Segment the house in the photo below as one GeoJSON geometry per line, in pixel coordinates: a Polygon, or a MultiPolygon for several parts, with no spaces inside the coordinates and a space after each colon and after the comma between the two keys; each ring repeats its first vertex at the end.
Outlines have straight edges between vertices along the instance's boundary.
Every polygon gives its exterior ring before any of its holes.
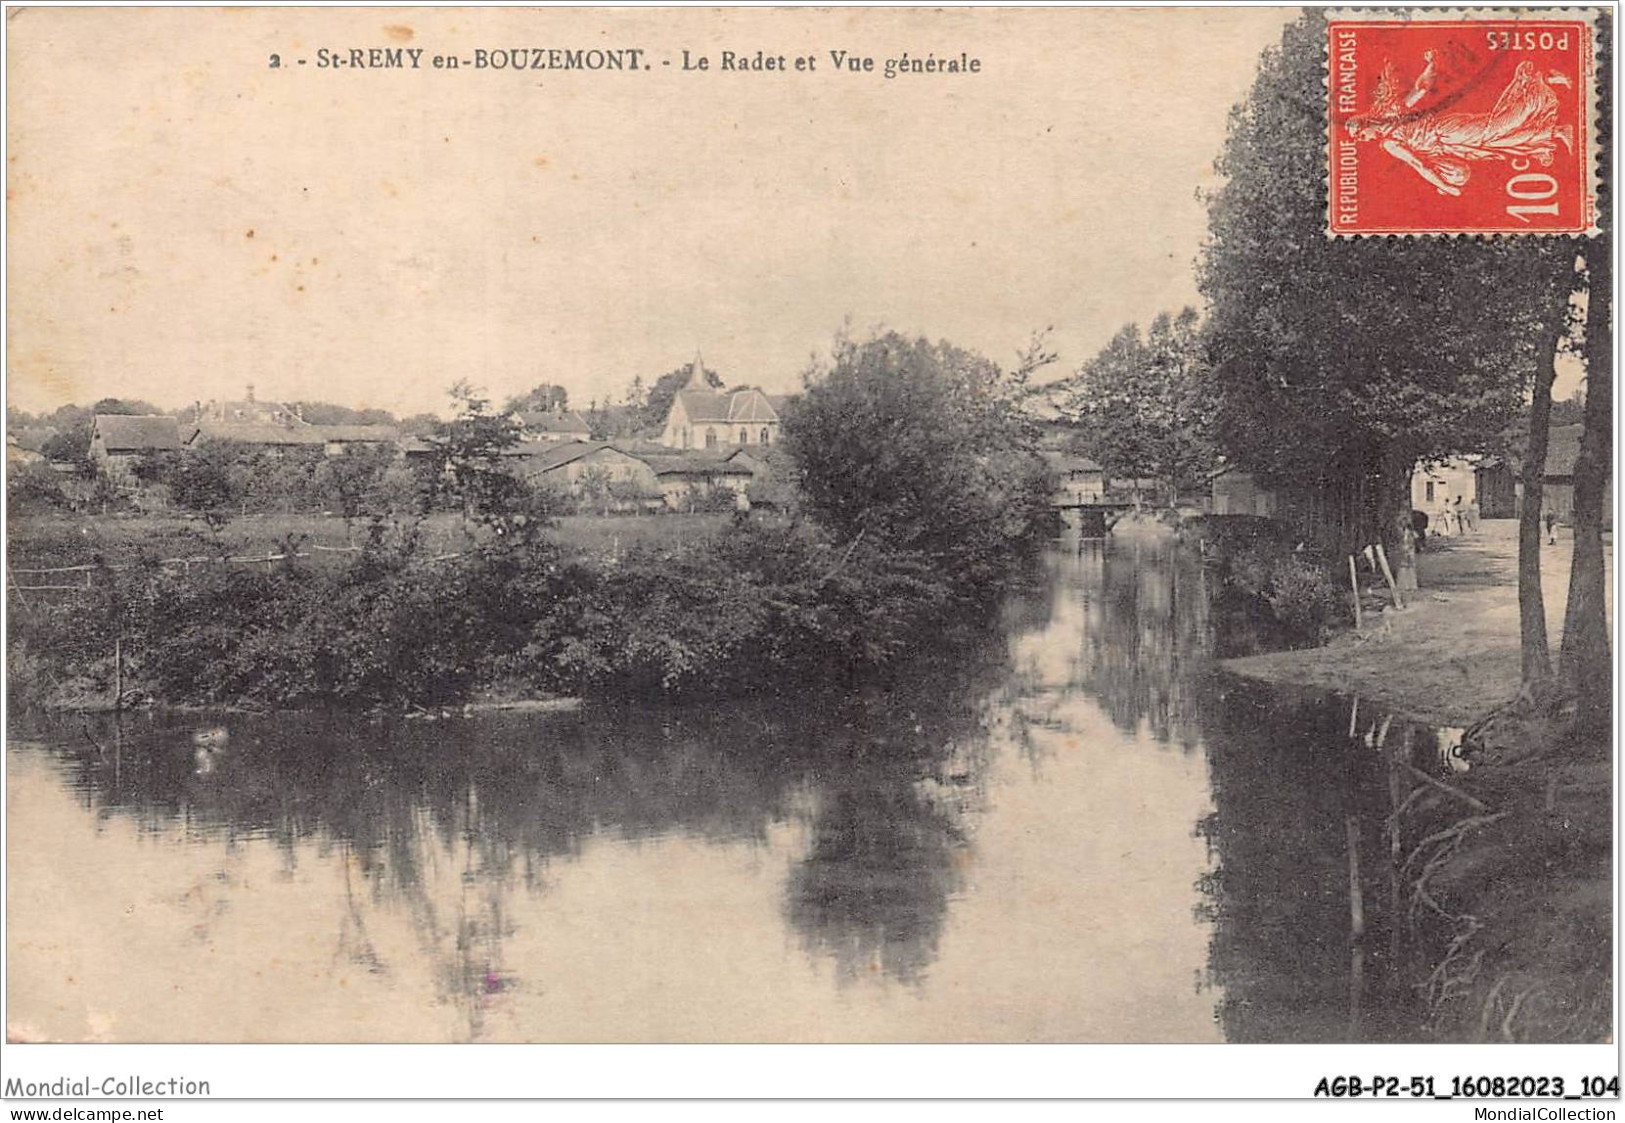
{"type": "Polygon", "coordinates": [[[551,485],[563,492],[580,497],[595,491],[608,509],[623,510],[663,505],[675,511],[692,511],[697,504],[723,501],[724,492],[732,505],[766,469],[766,461],[741,455],[741,449],[720,457],[696,451],[674,453],[663,446],[648,447],[638,442],[582,442],[565,445],[552,444],[517,461],[516,471],[533,482],[551,485]]]}
{"type": "Polygon", "coordinates": [[[179,423],[175,417],[158,415],[116,415],[98,414],[93,417],[90,450],[92,459],[101,471],[111,477],[130,480],[135,462],[148,454],[180,451],[181,447],[179,423]]]}
{"type": "Polygon", "coordinates": [[[641,457],[654,471],[660,491],[668,508],[679,511],[691,511],[698,504],[719,499],[724,491],[734,500],[747,495],[754,476],[753,470],[743,462],[691,450],[685,453],[648,453],[641,457]]]}
{"type": "Polygon", "coordinates": [[[298,410],[280,403],[256,400],[254,384],[247,384],[245,398],[240,400],[212,401],[206,405],[200,403],[195,410],[195,421],[200,424],[207,421],[217,425],[236,424],[259,424],[290,427],[306,424],[298,410]]]}
{"type": "Polygon", "coordinates": [[[549,410],[523,411],[510,416],[520,425],[524,439],[538,441],[565,442],[586,442],[592,438],[591,427],[579,412],[556,406],[549,410]]]}
{"type": "MultiPolygon", "coordinates": [[[[1583,423],[1554,427],[1550,429],[1543,485],[1542,511],[1556,514],[1560,521],[1568,522],[1572,519],[1574,508],[1574,475],[1584,429],[1583,423]]],[[[1612,480],[1610,476],[1603,503],[1605,513],[1612,512],[1612,480]]],[[[1611,514],[1605,514],[1604,526],[1612,526],[1611,514]]]]}
{"type": "MultiPolygon", "coordinates": [[[[1565,521],[1572,519],[1574,498],[1574,468],[1578,459],[1584,426],[1577,423],[1553,427],[1549,430],[1547,455],[1543,480],[1542,509],[1565,521]]],[[[1514,455],[1502,457],[1484,457],[1477,467],[1475,481],[1479,497],[1481,516],[1485,518],[1516,518],[1521,511],[1523,490],[1520,459],[1514,455]]],[[[1604,500],[1605,526],[1611,526],[1612,482],[1610,478],[1604,500]]]]}
{"type": "Polygon", "coordinates": [[[1429,513],[1447,506],[1463,506],[1478,500],[1479,457],[1453,457],[1444,461],[1422,464],[1412,473],[1411,488],[1411,507],[1429,513]]]}
{"type": "Polygon", "coordinates": [[[1054,506],[1076,506],[1101,503],[1105,495],[1105,478],[1102,466],[1089,458],[1060,450],[1044,449],[1042,456],[1055,482],[1051,500],[1054,506]]]}
{"type": "Polygon", "coordinates": [[[1517,517],[1518,508],[1519,484],[1513,464],[1507,458],[1498,456],[1485,456],[1479,462],[1475,471],[1475,488],[1480,508],[1480,516],[1484,519],[1508,519],[1517,517]]]}
{"type": "Polygon", "coordinates": [[[1277,510],[1277,497],[1274,490],[1264,485],[1251,474],[1231,466],[1219,468],[1210,478],[1211,496],[1211,513],[1215,515],[1240,515],[1264,517],[1274,517],[1277,510]]]}
{"type": "Polygon", "coordinates": [[[196,448],[212,442],[230,441],[278,453],[306,450],[330,456],[343,455],[349,448],[396,446],[401,434],[392,426],[343,424],[319,425],[306,422],[298,409],[274,402],[261,402],[254,397],[254,386],[248,385],[246,398],[238,401],[215,401],[197,408],[195,421],[184,443],[187,448],[196,448]]]}
{"type": "Polygon", "coordinates": [[[687,380],[675,394],[660,437],[660,444],[671,449],[716,449],[729,446],[770,445],[777,443],[780,426],[780,405],[762,391],[753,388],[730,391],[713,389],[705,382],[701,358],[696,354],[687,380]]]}
{"type": "Polygon", "coordinates": [[[382,425],[333,424],[308,426],[321,438],[325,454],[329,456],[340,456],[352,449],[396,448],[400,440],[400,431],[393,426],[382,425]]]}
{"type": "Polygon", "coordinates": [[[550,444],[546,451],[520,461],[519,474],[534,483],[548,486],[575,496],[591,496],[602,501],[606,509],[620,510],[658,506],[664,498],[655,470],[648,461],[605,442],[582,442],[565,445],[550,444]]]}
{"type": "Polygon", "coordinates": [[[223,421],[204,416],[195,424],[185,441],[185,448],[196,449],[211,443],[228,442],[257,447],[271,452],[282,453],[303,449],[325,451],[326,443],[315,427],[301,421],[289,423],[246,421],[223,421]]]}

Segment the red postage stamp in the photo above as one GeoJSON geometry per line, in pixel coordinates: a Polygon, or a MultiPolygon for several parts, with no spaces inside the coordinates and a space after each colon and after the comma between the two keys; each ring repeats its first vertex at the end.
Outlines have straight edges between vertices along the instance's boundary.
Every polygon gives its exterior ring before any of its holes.
{"type": "Polygon", "coordinates": [[[1560,9],[1509,11],[1386,10],[1328,15],[1328,233],[1334,236],[1460,234],[1585,234],[1595,231],[1594,32],[1588,13],[1560,9]]]}

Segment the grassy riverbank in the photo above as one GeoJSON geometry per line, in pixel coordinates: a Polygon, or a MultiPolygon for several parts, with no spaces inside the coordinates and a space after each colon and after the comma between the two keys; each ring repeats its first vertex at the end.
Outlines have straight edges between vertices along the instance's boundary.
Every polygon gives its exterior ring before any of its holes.
{"type": "MultiPolygon", "coordinates": [[[[1468,725],[1516,697],[1520,676],[1518,621],[1516,524],[1510,520],[1487,521],[1477,535],[1429,540],[1429,549],[1418,557],[1419,591],[1403,611],[1382,610],[1374,618],[1368,614],[1360,631],[1342,631],[1323,647],[1226,660],[1225,668],[1246,677],[1331,689],[1356,695],[1423,720],[1449,725],[1468,725]]],[[[1554,651],[1560,641],[1572,548],[1565,530],[1556,545],[1545,547],[1542,573],[1549,632],[1554,651]]]]}
{"type": "MultiPolygon", "coordinates": [[[[343,564],[368,538],[368,520],[316,513],[246,515],[212,530],[200,516],[121,514],[105,517],[76,513],[17,516],[8,523],[8,562],[15,571],[102,564],[117,568],[151,558],[262,557],[282,553],[290,541],[314,564],[343,564]]],[[[587,558],[611,555],[642,545],[686,546],[713,534],[728,523],[728,515],[666,513],[643,516],[568,515],[558,518],[547,534],[565,555],[587,558]]],[[[460,514],[437,513],[424,517],[419,528],[424,547],[437,553],[453,553],[468,548],[471,536],[460,514]]],[[[22,586],[51,582],[43,580],[21,579],[22,586]]]]}
{"type": "MultiPolygon", "coordinates": [[[[1323,647],[1227,660],[1224,668],[1251,678],[1338,690],[1427,721],[1467,727],[1475,750],[1470,771],[1455,779],[1461,814],[1421,878],[1442,925],[1436,970],[1425,986],[1439,1037],[1460,1040],[1597,1041],[1612,1030],[1612,745],[1574,734],[1560,715],[1525,716],[1506,707],[1518,693],[1520,674],[1515,523],[1488,522],[1478,535],[1437,541],[1417,560],[1422,588],[1405,610],[1366,618],[1364,630],[1341,632],[1323,647]]],[[[1565,532],[1543,554],[1543,592],[1553,650],[1560,644],[1571,551],[1565,532]]]]}

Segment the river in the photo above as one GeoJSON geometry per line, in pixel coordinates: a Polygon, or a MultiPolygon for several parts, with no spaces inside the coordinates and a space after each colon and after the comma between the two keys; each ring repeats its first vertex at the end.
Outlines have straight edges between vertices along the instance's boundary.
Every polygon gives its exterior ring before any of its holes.
{"type": "Polygon", "coordinates": [[[1355,699],[1246,684],[1215,669],[1214,657],[1252,644],[1245,622],[1210,605],[1210,576],[1191,553],[1151,544],[1085,542],[1052,553],[1043,591],[1010,604],[998,640],[977,658],[849,698],[793,693],[703,708],[482,714],[415,720],[327,714],[263,716],[138,713],[117,721],[13,716],[7,755],[11,1038],[80,1041],[515,1041],[1172,1042],[1421,1039],[1426,1032],[1406,965],[1410,944],[1387,825],[1401,760],[1447,775],[1453,735],[1368,710],[1355,699]]]}

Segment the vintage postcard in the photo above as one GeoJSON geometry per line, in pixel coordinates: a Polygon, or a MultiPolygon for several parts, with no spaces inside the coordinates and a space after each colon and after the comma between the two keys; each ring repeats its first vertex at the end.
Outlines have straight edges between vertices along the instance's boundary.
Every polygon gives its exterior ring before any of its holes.
{"type": "Polygon", "coordinates": [[[7,7],[5,1010],[8,1099],[644,1094],[719,1073],[715,1094],[870,1095],[880,1086],[734,1058],[591,1082],[576,1065],[464,1048],[444,1068],[377,1045],[1069,1044],[1078,1060],[1034,1075],[889,1054],[898,1095],[1616,1098],[1613,785],[1613,15],[1607,8],[115,8],[7,7]],[[340,1077],[244,1067],[242,1045],[332,1045],[340,1077]],[[1324,1047],[1288,1060],[1231,1043],[1324,1047]],[[1153,1069],[1110,1048],[1167,1045],[1153,1069]],[[166,1063],[103,1063],[155,1044],[166,1063]],[[449,1091],[447,1070],[489,1065],[449,1091]]]}

